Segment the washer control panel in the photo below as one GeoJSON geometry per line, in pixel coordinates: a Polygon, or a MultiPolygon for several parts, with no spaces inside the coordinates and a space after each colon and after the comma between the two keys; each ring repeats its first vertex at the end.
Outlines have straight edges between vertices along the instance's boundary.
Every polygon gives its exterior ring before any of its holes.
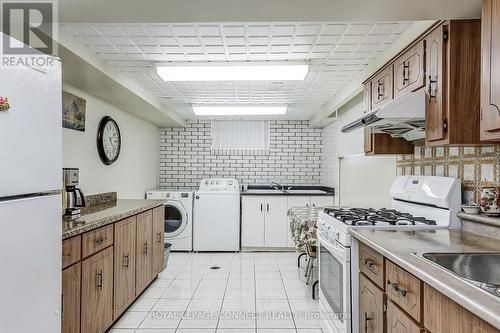
{"type": "Polygon", "coordinates": [[[239,192],[239,185],[237,179],[227,178],[207,178],[201,180],[199,190],[202,191],[230,191],[239,192]]]}

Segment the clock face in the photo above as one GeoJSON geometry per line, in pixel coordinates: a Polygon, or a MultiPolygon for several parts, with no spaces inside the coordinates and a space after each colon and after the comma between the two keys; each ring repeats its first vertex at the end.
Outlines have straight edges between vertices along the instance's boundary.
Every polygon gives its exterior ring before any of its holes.
{"type": "Polygon", "coordinates": [[[113,163],[118,159],[121,149],[121,136],[120,131],[118,125],[112,118],[108,117],[104,117],[101,121],[99,125],[98,133],[97,144],[99,155],[104,164],[109,165],[113,163]]]}

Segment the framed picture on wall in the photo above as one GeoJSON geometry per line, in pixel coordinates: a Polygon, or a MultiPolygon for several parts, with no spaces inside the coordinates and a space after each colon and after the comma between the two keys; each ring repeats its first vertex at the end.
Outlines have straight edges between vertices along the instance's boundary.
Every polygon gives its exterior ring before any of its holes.
{"type": "Polygon", "coordinates": [[[86,100],[74,95],[63,91],[63,95],[62,108],[63,106],[62,124],[63,128],[65,128],[85,132],[86,105],[86,100]]]}

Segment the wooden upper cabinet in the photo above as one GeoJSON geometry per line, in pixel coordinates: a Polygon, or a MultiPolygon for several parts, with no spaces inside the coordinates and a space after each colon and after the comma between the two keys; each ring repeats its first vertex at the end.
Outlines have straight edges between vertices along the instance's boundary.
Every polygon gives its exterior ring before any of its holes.
{"type": "Polygon", "coordinates": [[[426,140],[430,142],[444,139],[447,129],[444,125],[446,116],[445,114],[446,108],[444,104],[446,101],[443,86],[445,82],[443,70],[446,70],[446,52],[444,48],[445,40],[448,29],[448,25],[441,25],[430,33],[424,40],[425,44],[427,48],[426,53],[426,92],[427,102],[425,118],[426,122],[426,140]]]}
{"type": "Polygon", "coordinates": [[[362,274],[360,274],[359,297],[359,332],[384,333],[384,296],[382,291],[377,287],[367,278],[362,274]]]}
{"type": "Polygon", "coordinates": [[[425,115],[426,121],[426,146],[480,144],[480,86],[481,24],[480,20],[453,20],[442,23],[427,35],[424,39],[426,47],[426,111],[425,115]]]}
{"type": "Polygon", "coordinates": [[[153,241],[153,215],[152,211],[148,211],[137,215],[137,232],[136,239],[137,237],[136,248],[136,294],[139,295],[147,286],[151,280],[152,275],[153,241]]]}
{"type": "Polygon", "coordinates": [[[373,133],[373,129],[365,127],[364,138],[364,147],[365,155],[392,154],[414,154],[414,145],[413,143],[402,138],[392,138],[389,134],[381,133],[373,133]]]}
{"type": "Polygon", "coordinates": [[[393,66],[394,65],[390,64],[376,75],[371,81],[371,90],[372,110],[377,110],[393,99],[393,66]]]}
{"type": "Polygon", "coordinates": [[[419,40],[415,45],[405,52],[398,58],[394,62],[394,99],[402,95],[419,89],[424,86],[425,80],[425,71],[424,66],[425,62],[424,55],[425,53],[424,40],[419,40]]]}
{"type": "Polygon", "coordinates": [[[500,0],[483,0],[482,15],[482,43],[481,47],[482,53],[482,68],[481,91],[481,119],[480,123],[481,135],[481,140],[488,141],[500,140],[500,0]]]}
{"type": "Polygon", "coordinates": [[[163,270],[164,248],[164,216],[165,210],[163,206],[154,209],[153,212],[153,276],[159,273],[163,270]]]}
{"type": "Polygon", "coordinates": [[[108,248],[90,257],[82,262],[82,280],[81,303],[81,333],[101,333],[106,331],[113,322],[113,246],[108,248]]]}
{"type": "Polygon", "coordinates": [[[363,99],[364,108],[363,110],[364,114],[370,113],[372,109],[371,106],[371,81],[368,82],[364,84],[363,99]]]}
{"type": "Polygon", "coordinates": [[[80,305],[81,273],[81,264],[78,263],[67,268],[62,271],[62,308],[61,312],[62,324],[61,333],[80,333],[80,305]]]}
{"type": "Polygon", "coordinates": [[[114,244],[114,319],[116,320],[134,300],[136,295],[135,290],[135,280],[136,250],[135,246],[136,238],[136,216],[115,223],[114,244]]]}

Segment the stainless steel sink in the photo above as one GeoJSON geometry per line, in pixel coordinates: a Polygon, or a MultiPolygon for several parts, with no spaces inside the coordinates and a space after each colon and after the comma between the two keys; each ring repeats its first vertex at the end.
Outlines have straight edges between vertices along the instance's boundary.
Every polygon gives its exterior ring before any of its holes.
{"type": "Polygon", "coordinates": [[[420,256],[432,262],[437,265],[475,285],[480,288],[500,298],[500,253],[424,253],[420,256]]]}

